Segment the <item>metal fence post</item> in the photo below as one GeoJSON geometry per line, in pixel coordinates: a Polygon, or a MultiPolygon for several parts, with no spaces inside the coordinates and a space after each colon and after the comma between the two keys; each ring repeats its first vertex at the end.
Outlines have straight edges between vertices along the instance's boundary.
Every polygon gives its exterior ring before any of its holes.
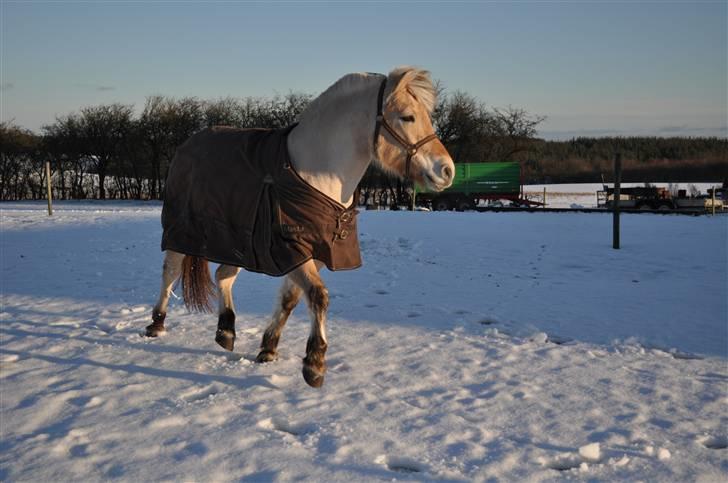
{"type": "Polygon", "coordinates": [[[614,173],[615,179],[614,184],[613,207],[613,249],[620,249],[620,212],[621,190],[621,153],[616,153],[614,163],[614,173]]]}

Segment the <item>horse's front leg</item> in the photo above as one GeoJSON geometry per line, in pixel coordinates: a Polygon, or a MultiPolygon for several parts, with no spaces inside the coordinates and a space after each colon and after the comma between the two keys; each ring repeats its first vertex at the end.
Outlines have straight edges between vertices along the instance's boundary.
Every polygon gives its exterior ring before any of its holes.
{"type": "Polygon", "coordinates": [[[327,348],[327,340],[325,330],[326,319],[329,302],[328,291],[324,285],[319,273],[322,263],[312,261],[306,263],[291,273],[291,277],[298,286],[302,288],[306,295],[311,317],[311,329],[306,348],[306,356],[303,360],[303,377],[308,384],[313,387],[322,387],[326,370],[325,355],[327,348]]]}
{"type": "Polygon", "coordinates": [[[262,339],[260,351],[256,359],[260,363],[274,361],[277,357],[277,348],[282,331],[291,313],[299,301],[302,294],[302,290],[288,275],[284,280],[279,292],[278,298],[274,310],[271,322],[265,331],[262,339]]]}
{"type": "Polygon", "coordinates": [[[220,265],[215,273],[217,282],[219,302],[218,317],[218,325],[216,333],[215,340],[220,346],[229,351],[233,350],[236,336],[235,329],[235,315],[232,294],[232,287],[241,268],[228,265],[220,265]]]}
{"type": "Polygon", "coordinates": [[[165,254],[160,292],[158,300],[153,309],[152,318],[152,323],[146,327],[145,335],[148,337],[156,337],[165,333],[166,329],[164,323],[165,320],[170,296],[174,282],[178,279],[182,271],[182,262],[185,255],[170,250],[166,250],[165,254]]]}

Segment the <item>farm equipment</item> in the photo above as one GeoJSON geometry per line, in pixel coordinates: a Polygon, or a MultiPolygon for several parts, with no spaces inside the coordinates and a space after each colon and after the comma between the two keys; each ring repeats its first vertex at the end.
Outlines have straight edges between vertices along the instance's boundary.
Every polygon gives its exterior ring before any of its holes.
{"type": "MultiPolygon", "coordinates": [[[[711,194],[707,195],[688,197],[686,190],[678,190],[676,196],[667,188],[645,186],[647,187],[635,187],[621,188],[619,204],[620,208],[632,209],[648,211],[648,210],[669,211],[676,210],[697,211],[717,210],[723,210],[726,202],[723,198],[725,191],[718,189],[714,198],[711,194]]],[[[602,190],[597,192],[597,207],[611,209],[614,204],[614,189],[605,185],[602,190]]]]}
{"type": "Polygon", "coordinates": [[[530,200],[524,197],[519,162],[490,162],[488,163],[456,163],[454,180],[452,186],[440,193],[422,192],[415,192],[415,204],[419,206],[429,206],[435,211],[457,210],[462,211],[475,208],[483,200],[495,207],[502,206],[504,201],[510,201],[511,205],[520,206],[543,206],[542,202],[530,200]]]}

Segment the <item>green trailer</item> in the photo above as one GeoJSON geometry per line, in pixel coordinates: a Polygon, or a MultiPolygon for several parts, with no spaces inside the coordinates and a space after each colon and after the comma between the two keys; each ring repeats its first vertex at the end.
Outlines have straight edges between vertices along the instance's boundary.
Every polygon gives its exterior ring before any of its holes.
{"type": "Polygon", "coordinates": [[[430,206],[433,210],[440,211],[455,209],[460,211],[474,208],[482,200],[491,202],[497,205],[505,200],[520,206],[528,206],[542,204],[524,199],[521,180],[520,165],[516,162],[490,162],[486,163],[455,163],[455,176],[452,186],[439,193],[423,191],[418,191],[416,195],[416,204],[422,206],[430,206]]]}

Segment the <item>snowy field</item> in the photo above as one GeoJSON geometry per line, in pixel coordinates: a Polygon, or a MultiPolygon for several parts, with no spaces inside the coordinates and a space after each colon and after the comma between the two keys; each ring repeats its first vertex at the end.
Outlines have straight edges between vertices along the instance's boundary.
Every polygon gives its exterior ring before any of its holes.
{"type": "Polygon", "coordinates": [[[140,338],[156,299],[162,258],[159,203],[65,202],[50,219],[42,203],[1,204],[0,423],[0,481],[379,481],[554,481],[566,479],[597,481],[725,481],[728,476],[728,315],[726,304],[728,216],[623,215],[621,251],[611,250],[611,215],[587,213],[495,213],[361,212],[360,221],[364,268],[352,272],[324,274],[331,293],[327,379],[320,391],[306,386],[300,373],[309,323],[303,305],[294,312],[282,337],[278,362],[258,366],[254,360],[280,280],[242,272],[234,288],[238,315],[236,352],[226,353],[213,342],[217,316],[190,314],[174,300],[167,319],[169,335],[159,339],[140,338]]]}
{"type": "MultiPolygon", "coordinates": [[[[524,185],[524,194],[527,198],[539,201],[543,200],[543,193],[546,188],[547,203],[549,208],[597,208],[597,191],[603,190],[603,185],[599,183],[579,183],[577,184],[524,185]]],[[[708,188],[721,187],[721,183],[649,183],[653,186],[674,190],[685,189],[689,195],[692,188],[706,195],[708,188]]],[[[623,188],[644,186],[644,183],[621,183],[623,188]]],[[[613,187],[611,183],[607,185],[613,187]]]]}

